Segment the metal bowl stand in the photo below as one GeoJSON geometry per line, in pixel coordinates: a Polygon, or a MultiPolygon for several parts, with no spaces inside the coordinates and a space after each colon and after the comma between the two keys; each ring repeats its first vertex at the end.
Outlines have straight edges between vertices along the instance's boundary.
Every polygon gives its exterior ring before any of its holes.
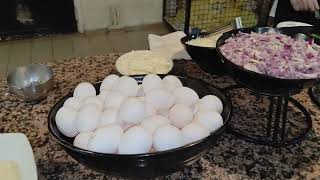
{"type": "Polygon", "coordinates": [[[309,88],[308,92],[310,97],[314,104],[318,106],[320,109],[320,94],[316,92],[316,88],[320,88],[316,86],[320,86],[320,84],[317,85],[311,88],[309,88]]]}
{"type": "MultiPolygon", "coordinates": [[[[266,125],[266,131],[265,136],[261,138],[253,137],[245,133],[241,132],[241,130],[234,127],[232,121],[231,122],[228,128],[228,132],[229,132],[237,137],[245,140],[251,142],[258,144],[271,146],[280,147],[292,145],[300,142],[307,138],[309,133],[312,129],[312,122],[310,114],[304,107],[303,105],[296,100],[292,98],[290,94],[270,94],[262,93],[251,90],[250,91],[257,95],[267,96],[270,102],[268,110],[266,125]],[[304,115],[303,122],[307,127],[299,133],[294,135],[292,138],[288,139],[286,134],[286,130],[288,127],[288,121],[291,121],[287,118],[288,104],[289,102],[299,110],[304,115]]],[[[228,94],[228,91],[239,88],[245,88],[239,85],[234,85],[228,87],[224,89],[224,93],[228,94]]]]}

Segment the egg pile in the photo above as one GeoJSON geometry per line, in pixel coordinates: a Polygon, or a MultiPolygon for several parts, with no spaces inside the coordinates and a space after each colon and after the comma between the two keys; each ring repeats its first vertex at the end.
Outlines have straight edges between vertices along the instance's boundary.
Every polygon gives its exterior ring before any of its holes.
{"type": "Polygon", "coordinates": [[[178,78],[172,75],[168,75],[162,79],[157,74],[150,74],[145,76],[140,86],[135,79],[131,77],[125,76],[120,77],[112,74],[106,77],[102,82],[100,88],[100,94],[96,95],[96,90],[92,84],[85,82],[78,84],[74,90],[73,97],[68,98],[56,114],[56,123],[60,132],[66,136],[71,138],[75,137],[74,142],[74,146],[87,150],[101,153],[118,154],[138,154],[161,151],[177,148],[202,139],[208,136],[223,125],[223,120],[221,116],[223,105],[220,99],[213,95],[207,95],[200,99],[197,93],[192,89],[184,86],[178,78]]]}

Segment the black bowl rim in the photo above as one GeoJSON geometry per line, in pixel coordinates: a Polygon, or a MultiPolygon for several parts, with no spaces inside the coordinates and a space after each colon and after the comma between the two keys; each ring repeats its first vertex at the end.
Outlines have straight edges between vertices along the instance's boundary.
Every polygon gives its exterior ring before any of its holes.
{"type": "Polygon", "coordinates": [[[195,48],[201,48],[211,50],[215,50],[218,48],[214,47],[209,47],[197,46],[186,43],[191,40],[196,39],[199,37],[201,37],[201,38],[209,36],[211,34],[209,34],[205,32],[199,32],[201,33],[191,34],[186,36],[180,39],[180,41],[183,45],[188,46],[195,48]]]}
{"type": "Polygon", "coordinates": [[[230,60],[225,57],[222,53],[220,49],[220,46],[224,44],[225,40],[229,38],[233,35],[234,35],[240,31],[249,31],[250,29],[251,33],[254,29],[260,28],[264,28],[273,29],[277,30],[277,29],[281,32],[282,29],[289,29],[287,28],[279,28],[261,27],[252,27],[248,28],[244,28],[236,29],[229,31],[225,33],[221,36],[219,38],[217,41],[216,47],[217,47],[216,49],[220,57],[224,58],[222,59],[230,63],[234,66],[243,71],[247,72],[247,73],[255,75],[272,80],[284,81],[291,82],[299,82],[312,80],[316,80],[320,79],[320,78],[299,79],[288,79],[276,77],[264,74],[262,74],[252,71],[246,69],[234,63],[230,60]],[[223,41],[223,44],[220,44],[220,41],[223,41]]]}
{"type": "MultiPolygon", "coordinates": [[[[97,156],[112,157],[124,157],[128,158],[132,157],[136,158],[139,157],[150,157],[158,155],[162,155],[175,152],[186,149],[189,147],[194,146],[201,143],[202,142],[208,141],[213,134],[218,134],[220,133],[227,127],[231,120],[232,109],[232,105],[230,99],[222,93],[219,89],[215,88],[216,91],[220,93],[220,95],[224,98],[225,102],[224,106],[229,108],[230,109],[227,113],[226,119],[225,120],[222,126],[217,130],[213,132],[207,137],[192,143],[176,148],[168,150],[156,152],[139,154],[119,154],[101,153],[83,149],[77,147],[60,137],[53,131],[53,127],[52,126],[54,122],[53,121],[54,117],[53,116],[53,110],[68,98],[72,96],[72,92],[70,92],[65,96],[58,100],[55,104],[51,109],[48,116],[48,128],[50,133],[55,139],[61,145],[79,153],[83,153],[97,156]]],[[[182,78],[201,81],[202,83],[209,84],[205,82],[204,81],[193,78],[177,76],[178,78],[182,78]]],[[[138,78],[144,75],[135,75],[130,77],[136,77],[138,78]]],[[[102,82],[101,81],[94,84],[92,85],[98,85],[102,82]]]]}

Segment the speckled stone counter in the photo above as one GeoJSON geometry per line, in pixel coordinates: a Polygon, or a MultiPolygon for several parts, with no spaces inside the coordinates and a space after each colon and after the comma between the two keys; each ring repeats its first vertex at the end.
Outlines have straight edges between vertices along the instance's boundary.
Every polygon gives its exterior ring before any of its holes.
{"type": "MultiPolygon", "coordinates": [[[[47,117],[50,110],[57,101],[63,96],[74,89],[77,84],[81,82],[86,81],[93,83],[103,80],[104,77],[111,73],[116,73],[114,66],[115,61],[118,55],[113,54],[109,55],[90,57],[70,60],[60,64],[51,64],[55,73],[56,87],[49,95],[46,100],[34,105],[26,103],[10,94],[5,80],[0,81],[0,133],[19,132],[26,134],[32,146],[36,160],[39,179],[107,179],[111,177],[101,174],[87,168],[73,160],[49,134],[47,128],[47,117]]],[[[312,116],[313,124],[313,130],[307,139],[300,144],[285,148],[276,148],[252,144],[236,138],[232,135],[225,133],[217,144],[200,160],[190,167],[166,177],[168,179],[189,179],[193,178],[210,179],[320,179],[320,110],[313,104],[305,91],[294,97],[305,106],[312,116]]],[[[232,101],[238,101],[235,103],[233,120],[234,122],[255,121],[261,120],[266,110],[267,104],[264,98],[255,97],[243,90],[235,91],[232,101]]],[[[233,82],[230,78],[212,76],[201,71],[198,66],[189,61],[177,61],[174,72],[186,75],[192,77],[202,79],[215,85],[222,88],[232,84],[233,82]]],[[[300,115],[292,107],[292,113],[287,117],[294,117],[300,115]]]]}

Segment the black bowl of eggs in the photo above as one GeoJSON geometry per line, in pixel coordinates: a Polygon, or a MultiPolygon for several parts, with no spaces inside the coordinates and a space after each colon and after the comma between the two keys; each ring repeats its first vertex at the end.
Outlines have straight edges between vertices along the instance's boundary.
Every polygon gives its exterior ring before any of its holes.
{"type": "Polygon", "coordinates": [[[223,62],[218,54],[216,50],[216,42],[218,39],[222,34],[218,34],[212,35],[211,35],[204,32],[196,34],[191,34],[182,38],[181,41],[188,53],[192,58],[200,67],[204,71],[214,75],[221,75],[225,73],[223,62]]]}
{"type": "Polygon", "coordinates": [[[160,77],[154,73],[149,75],[125,76],[109,75],[102,82],[93,85],[86,82],[80,83],[73,92],[59,100],[50,111],[48,119],[48,127],[51,134],[60,145],[64,148],[66,152],[79,162],[90,168],[108,175],[135,178],[147,178],[164,176],[183,169],[200,159],[215,143],[230,121],[231,111],[231,105],[228,99],[218,90],[214,88],[209,88],[207,84],[198,80],[170,75],[160,77]]]}

